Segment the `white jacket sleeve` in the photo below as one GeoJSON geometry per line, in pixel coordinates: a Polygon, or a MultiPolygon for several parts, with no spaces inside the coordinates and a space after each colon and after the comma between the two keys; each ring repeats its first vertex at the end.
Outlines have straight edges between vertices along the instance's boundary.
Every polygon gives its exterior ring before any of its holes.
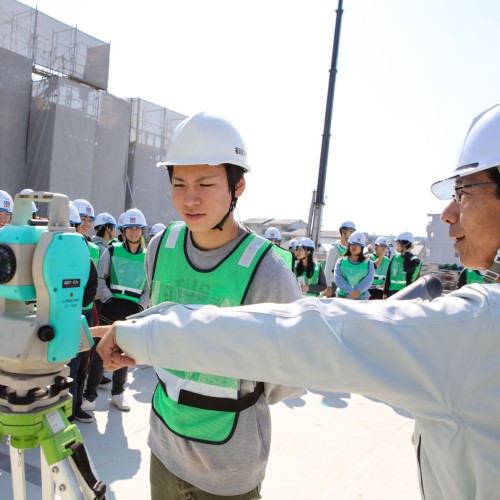
{"type": "Polygon", "coordinates": [[[117,340],[123,351],[138,362],[178,369],[199,371],[319,390],[360,393],[415,412],[437,412],[450,401],[460,401],[459,393],[467,386],[470,372],[475,370],[479,351],[486,349],[491,336],[500,336],[498,315],[500,296],[498,285],[486,286],[467,287],[434,302],[412,301],[375,301],[362,303],[337,299],[305,299],[289,304],[263,304],[221,309],[211,306],[184,306],[165,303],[142,313],[117,327],[117,340]]]}

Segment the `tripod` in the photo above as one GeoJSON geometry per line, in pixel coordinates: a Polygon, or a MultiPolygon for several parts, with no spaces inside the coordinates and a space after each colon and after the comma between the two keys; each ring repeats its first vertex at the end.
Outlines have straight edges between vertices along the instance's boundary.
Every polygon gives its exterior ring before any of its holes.
{"type": "Polygon", "coordinates": [[[72,411],[72,399],[68,392],[72,380],[60,374],[27,378],[0,372],[0,383],[9,385],[0,385],[0,438],[4,435],[9,436],[10,454],[14,500],[27,500],[24,464],[24,450],[41,446],[42,496],[44,500],[52,499],[56,496],[63,499],[104,499],[106,486],[96,476],[79,430],[76,425],[70,423],[68,419],[72,411]],[[48,378],[54,381],[44,389],[13,391],[12,385],[41,384],[48,378]]]}

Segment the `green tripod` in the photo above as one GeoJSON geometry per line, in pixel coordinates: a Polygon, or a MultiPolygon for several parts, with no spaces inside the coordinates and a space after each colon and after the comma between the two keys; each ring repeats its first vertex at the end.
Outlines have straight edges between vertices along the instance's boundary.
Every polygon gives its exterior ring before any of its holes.
{"type": "Polygon", "coordinates": [[[42,487],[42,499],[50,499],[57,496],[63,499],[105,499],[105,485],[96,478],[81,435],[76,425],[70,424],[67,417],[72,413],[72,399],[68,396],[64,401],[38,412],[20,414],[8,411],[0,413],[0,437],[5,435],[9,436],[10,453],[14,500],[27,500],[24,464],[24,450],[40,446],[41,452],[42,487]]]}

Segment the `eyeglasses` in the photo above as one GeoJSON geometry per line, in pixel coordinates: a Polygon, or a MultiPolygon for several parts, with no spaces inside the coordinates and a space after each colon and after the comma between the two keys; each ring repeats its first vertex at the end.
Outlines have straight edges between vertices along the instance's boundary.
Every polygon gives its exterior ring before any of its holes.
{"type": "Polygon", "coordinates": [[[454,189],[455,193],[456,194],[452,195],[456,202],[460,203],[464,194],[467,194],[466,190],[477,187],[490,185],[494,185],[498,184],[494,181],[489,181],[491,182],[485,182],[468,184],[461,186],[455,187],[454,189]]]}

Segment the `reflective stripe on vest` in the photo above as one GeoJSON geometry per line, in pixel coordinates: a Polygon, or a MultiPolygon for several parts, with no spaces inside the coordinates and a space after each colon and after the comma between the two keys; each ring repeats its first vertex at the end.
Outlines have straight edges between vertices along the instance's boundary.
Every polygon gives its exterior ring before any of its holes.
{"type": "MultiPolygon", "coordinates": [[[[152,306],[167,300],[185,304],[196,303],[223,306],[233,306],[242,304],[257,268],[266,253],[272,245],[268,240],[254,234],[245,235],[233,250],[213,269],[200,271],[192,266],[185,254],[185,244],[188,232],[184,223],[175,222],[171,224],[164,234],[159,244],[152,281],[151,296],[152,306]]],[[[210,443],[222,443],[230,439],[237,422],[237,412],[255,403],[252,394],[258,399],[262,387],[241,399],[248,399],[242,404],[238,397],[240,383],[238,379],[194,372],[187,372],[158,367],[154,367],[161,384],[157,385],[153,398],[153,410],[170,430],[183,438],[210,443]],[[222,410],[216,409],[223,400],[226,409],[222,410]],[[192,404],[182,403],[187,398],[192,404]],[[231,407],[230,400],[234,401],[234,408],[231,407]]]]}
{"type": "MultiPolygon", "coordinates": [[[[353,289],[359,283],[368,275],[369,271],[369,262],[366,260],[362,262],[356,263],[351,262],[348,257],[343,257],[340,264],[340,269],[342,276],[353,289]]],[[[348,293],[340,288],[337,288],[337,293],[339,297],[344,297],[348,296],[348,293]]]]}
{"type": "Polygon", "coordinates": [[[146,276],[144,264],[145,256],[145,251],[142,247],[140,252],[136,254],[127,251],[121,243],[111,245],[113,248],[111,258],[111,268],[110,289],[114,298],[124,299],[139,303],[141,295],[146,285],[146,276]]]}

